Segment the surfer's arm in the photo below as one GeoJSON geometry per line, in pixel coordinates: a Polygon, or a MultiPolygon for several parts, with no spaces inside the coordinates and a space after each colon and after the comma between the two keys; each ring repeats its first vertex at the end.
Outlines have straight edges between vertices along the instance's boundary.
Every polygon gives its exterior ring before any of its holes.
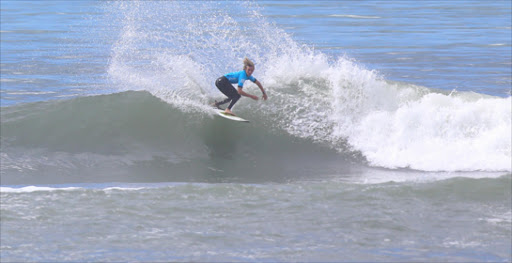
{"type": "Polygon", "coordinates": [[[254,83],[258,86],[261,91],[263,95],[262,98],[265,100],[267,100],[267,96],[265,91],[261,83],[260,83],[257,79],[254,83]]]}
{"type": "Polygon", "coordinates": [[[244,90],[240,87],[238,87],[238,93],[243,96],[249,97],[255,100],[258,100],[259,98],[257,96],[249,94],[243,91],[244,90]]]}

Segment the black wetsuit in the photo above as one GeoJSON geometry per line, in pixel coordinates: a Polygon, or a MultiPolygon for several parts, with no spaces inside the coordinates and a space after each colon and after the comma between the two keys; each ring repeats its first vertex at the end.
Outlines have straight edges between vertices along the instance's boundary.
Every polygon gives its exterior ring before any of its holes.
{"type": "Polygon", "coordinates": [[[231,109],[238,100],[239,100],[241,96],[238,92],[233,86],[227,78],[227,77],[223,76],[219,78],[218,78],[215,83],[216,87],[225,95],[229,97],[223,101],[219,102],[216,103],[216,106],[219,106],[228,102],[231,101],[231,102],[228,107],[228,109],[232,110],[231,109]]]}
{"type": "Polygon", "coordinates": [[[237,83],[239,88],[243,88],[244,83],[247,79],[255,83],[257,79],[252,76],[247,76],[245,70],[241,70],[243,71],[232,72],[225,75],[217,79],[215,84],[220,91],[228,97],[228,98],[223,101],[215,103],[217,107],[230,101],[232,101],[228,107],[230,111],[235,103],[239,100],[241,96],[238,91],[231,85],[237,83]]]}

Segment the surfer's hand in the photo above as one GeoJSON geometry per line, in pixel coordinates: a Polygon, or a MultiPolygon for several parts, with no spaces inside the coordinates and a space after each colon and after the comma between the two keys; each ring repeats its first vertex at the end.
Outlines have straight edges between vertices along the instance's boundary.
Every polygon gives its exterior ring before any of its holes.
{"type": "Polygon", "coordinates": [[[262,99],[265,100],[267,100],[268,97],[267,97],[266,93],[263,93],[262,99]]]}
{"type": "Polygon", "coordinates": [[[260,100],[258,99],[260,98],[254,95],[251,96],[252,99],[258,101],[256,100],[260,100]]]}

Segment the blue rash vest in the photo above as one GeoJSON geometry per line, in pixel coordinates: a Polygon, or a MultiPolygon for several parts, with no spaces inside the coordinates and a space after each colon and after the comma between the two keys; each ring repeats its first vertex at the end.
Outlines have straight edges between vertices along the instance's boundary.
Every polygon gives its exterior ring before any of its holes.
{"type": "Polygon", "coordinates": [[[243,71],[233,72],[229,73],[224,76],[231,82],[229,83],[238,83],[238,87],[243,88],[243,86],[244,82],[248,79],[252,81],[252,82],[256,82],[256,77],[255,79],[252,75],[248,77],[244,69],[243,71]]]}

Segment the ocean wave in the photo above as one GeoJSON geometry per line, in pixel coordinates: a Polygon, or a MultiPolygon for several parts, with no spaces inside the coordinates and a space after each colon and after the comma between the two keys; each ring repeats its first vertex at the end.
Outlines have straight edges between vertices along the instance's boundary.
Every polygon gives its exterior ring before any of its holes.
{"type": "MultiPolygon", "coordinates": [[[[349,57],[332,57],[296,42],[282,30],[270,23],[253,8],[246,10],[249,3],[242,3],[239,12],[248,12],[241,21],[211,3],[194,4],[194,10],[205,15],[183,12],[189,3],[163,2],[133,2],[106,2],[115,23],[119,23],[119,39],[113,44],[108,73],[113,92],[109,94],[17,105],[1,108],[2,172],[16,178],[18,173],[29,175],[40,173],[50,176],[65,175],[68,181],[83,173],[101,181],[124,176],[123,180],[141,180],[133,175],[151,169],[148,180],[161,181],[222,181],[237,178],[279,181],[316,174],[342,174],[356,166],[363,166],[436,172],[480,171],[485,172],[511,172],[511,97],[503,98],[468,92],[450,92],[388,81],[378,72],[366,68],[349,57]],[[263,83],[269,96],[268,102],[241,99],[234,108],[237,114],[252,121],[250,125],[242,126],[216,117],[208,103],[223,96],[212,84],[218,76],[240,68],[241,60],[247,56],[256,62],[255,76],[263,83]],[[108,173],[112,178],[98,178],[108,173]]],[[[245,88],[250,94],[259,92],[253,83],[248,83],[245,88]]]]}
{"type": "Polygon", "coordinates": [[[310,175],[312,170],[320,174],[330,174],[335,170],[340,171],[348,169],[350,161],[359,158],[350,154],[340,154],[326,146],[307,139],[299,139],[271,126],[267,119],[256,112],[241,110],[242,115],[251,120],[251,124],[239,124],[208,113],[187,113],[175,108],[146,91],[129,91],[119,93],[43,102],[23,104],[2,108],[1,139],[2,184],[85,182],[114,182],[213,181],[217,182],[230,181],[258,182],[267,181],[281,181],[310,175]]]}
{"type": "MultiPolygon", "coordinates": [[[[198,17],[188,14],[180,14],[172,21],[148,11],[155,11],[151,3],[139,3],[135,5],[123,5],[124,25],[120,38],[114,46],[114,53],[109,72],[118,86],[142,89],[183,111],[208,112],[207,103],[220,95],[212,83],[219,75],[238,68],[242,58],[248,56],[256,60],[256,75],[268,90],[269,102],[255,103],[242,100],[235,108],[243,113],[248,112],[266,120],[266,125],[285,131],[291,135],[326,144],[340,152],[360,152],[372,166],[391,168],[408,168],[426,171],[511,171],[511,98],[501,98],[463,92],[449,93],[403,83],[388,82],[377,72],[369,70],[347,57],[332,58],[307,46],[298,44],[286,33],[265,20],[257,11],[246,11],[245,21],[240,21],[209,4],[198,5],[198,11],[206,15],[198,17]],[[163,46],[149,52],[141,48],[149,44],[163,46]],[[145,28],[156,27],[164,30],[147,32],[145,28]],[[186,24],[188,31],[174,30],[186,24]],[[146,60],[150,63],[139,63],[146,60]]],[[[161,7],[162,12],[176,12],[175,3],[168,3],[161,7]]],[[[253,93],[255,86],[249,84],[246,89],[253,93]]]]}

